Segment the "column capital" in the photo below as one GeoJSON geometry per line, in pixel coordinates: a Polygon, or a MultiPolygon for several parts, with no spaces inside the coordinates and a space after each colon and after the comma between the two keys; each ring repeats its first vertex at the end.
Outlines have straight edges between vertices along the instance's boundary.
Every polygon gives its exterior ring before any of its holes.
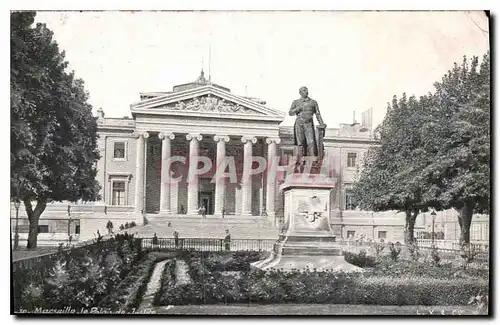
{"type": "Polygon", "coordinates": [[[218,142],[220,141],[229,142],[230,139],[229,136],[225,135],[215,135],[214,137],[214,141],[218,142]]]}
{"type": "Polygon", "coordinates": [[[158,138],[164,140],[162,139],[169,138],[172,140],[175,139],[175,134],[170,132],[161,132],[158,134],[158,138]]]}
{"type": "Polygon", "coordinates": [[[143,132],[134,132],[134,137],[137,139],[142,136],[145,139],[149,138],[149,134],[150,135],[147,131],[143,132]]]}
{"type": "Polygon", "coordinates": [[[201,141],[203,137],[202,136],[202,135],[198,133],[193,133],[195,134],[187,134],[186,137],[187,140],[190,141],[193,139],[195,139],[199,141],[201,141]]]}
{"type": "Polygon", "coordinates": [[[279,138],[266,138],[266,143],[269,144],[274,143],[279,144],[281,143],[281,139],[279,138]]]}
{"type": "Polygon", "coordinates": [[[250,142],[254,144],[257,142],[257,138],[252,136],[242,136],[241,141],[241,142],[245,143],[250,142]]]}

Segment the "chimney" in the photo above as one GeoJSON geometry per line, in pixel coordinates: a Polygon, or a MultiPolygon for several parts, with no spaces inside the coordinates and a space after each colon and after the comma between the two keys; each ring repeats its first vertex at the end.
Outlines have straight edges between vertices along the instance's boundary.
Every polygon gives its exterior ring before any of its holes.
{"type": "Polygon", "coordinates": [[[359,124],[356,120],[355,111],[353,111],[353,124],[352,122],[351,126],[358,126],[359,124]]]}

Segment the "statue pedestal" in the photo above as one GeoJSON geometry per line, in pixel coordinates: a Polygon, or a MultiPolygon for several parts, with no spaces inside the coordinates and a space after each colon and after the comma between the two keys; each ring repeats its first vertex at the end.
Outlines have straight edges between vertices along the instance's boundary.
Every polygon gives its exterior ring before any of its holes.
{"type": "Polygon", "coordinates": [[[252,263],[252,266],[264,270],[273,268],[288,271],[294,269],[301,270],[305,268],[320,270],[351,271],[361,271],[362,269],[346,262],[342,254],[342,249],[335,241],[330,225],[330,218],[332,189],[335,188],[335,180],[325,178],[316,174],[294,174],[285,181],[280,190],[284,191],[284,222],[283,231],[275,245],[272,254],[268,259],[252,263]]]}

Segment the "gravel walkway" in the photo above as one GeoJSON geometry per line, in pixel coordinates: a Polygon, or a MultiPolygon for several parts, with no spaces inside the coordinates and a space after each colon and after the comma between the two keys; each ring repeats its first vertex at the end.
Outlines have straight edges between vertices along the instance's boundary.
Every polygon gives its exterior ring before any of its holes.
{"type": "Polygon", "coordinates": [[[365,305],[350,305],[286,304],[264,305],[253,304],[249,305],[194,305],[153,307],[154,313],[159,314],[198,315],[410,315],[427,317],[445,315],[449,316],[476,315],[476,308],[469,306],[391,306],[365,305]]]}
{"type": "Polygon", "coordinates": [[[191,282],[190,275],[189,277],[188,271],[188,267],[184,260],[176,260],[175,272],[176,274],[176,286],[178,286],[185,285],[191,282]]]}
{"type": "Polygon", "coordinates": [[[143,297],[143,299],[140,305],[140,309],[152,307],[154,299],[156,292],[160,289],[161,285],[161,278],[164,271],[165,265],[168,261],[163,261],[156,264],[151,277],[147,285],[146,291],[143,297]]]}

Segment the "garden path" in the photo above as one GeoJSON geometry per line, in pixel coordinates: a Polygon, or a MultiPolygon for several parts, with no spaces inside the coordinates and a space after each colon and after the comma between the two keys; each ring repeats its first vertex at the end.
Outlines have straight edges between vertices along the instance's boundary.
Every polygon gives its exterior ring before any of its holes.
{"type": "Polygon", "coordinates": [[[188,272],[188,267],[185,261],[181,260],[176,260],[175,272],[176,274],[176,286],[185,285],[189,283],[190,283],[190,278],[188,272]]]}
{"type": "Polygon", "coordinates": [[[477,308],[473,306],[419,306],[415,305],[403,306],[360,305],[298,304],[276,304],[262,305],[258,304],[246,305],[238,305],[194,305],[172,306],[157,306],[152,309],[157,314],[192,315],[398,315],[429,316],[438,316],[445,315],[450,316],[473,315],[486,315],[486,312],[478,312],[477,308]]]}
{"type": "Polygon", "coordinates": [[[142,309],[152,307],[153,303],[156,293],[161,287],[161,278],[167,261],[166,260],[156,264],[151,277],[147,285],[146,292],[144,293],[142,301],[139,308],[142,309]]]}

